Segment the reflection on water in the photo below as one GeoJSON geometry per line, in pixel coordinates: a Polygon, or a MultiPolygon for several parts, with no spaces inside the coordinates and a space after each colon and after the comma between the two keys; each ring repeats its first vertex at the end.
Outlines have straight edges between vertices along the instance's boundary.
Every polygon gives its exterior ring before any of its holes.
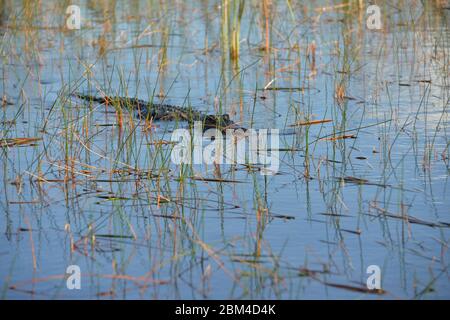
{"type": "Polygon", "coordinates": [[[46,298],[249,298],[449,298],[448,243],[450,221],[448,189],[449,159],[449,50],[448,9],[443,1],[381,4],[382,31],[367,30],[365,7],[358,1],[344,1],[340,6],[317,0],[310,4],[268,1],[81,1],[81,30],[65,29],[67,2],[0,1],[1,111],[0,275],[3,298],[39,299],[46,298]],[[86,104],[71,97],[72,92],[96,92],[193,107],[209,113],[227,113],[242,127],[260,129],[280,128],[280,169],[277,175],[261,176],[258,165],[174,165],[170,159],[170,132],[186,123],[140,120],[127,106],[86,104]],[[366,293],[367,267],[380,266],[383,294],[366,293]],[[81,290],[67,290],[65,272],[70,264],[81,268],[81,290]]]}

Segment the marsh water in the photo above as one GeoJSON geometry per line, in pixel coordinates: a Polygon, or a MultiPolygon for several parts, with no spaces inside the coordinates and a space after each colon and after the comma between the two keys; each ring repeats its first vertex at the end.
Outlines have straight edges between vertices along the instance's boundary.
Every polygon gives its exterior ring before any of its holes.
{"type": "Polygon", "coordinates": [[[68,1],[1,1],[0,6],[1,95],[0,122],[0,285],[2,299],[123,299],[132,298],[155,299],[342,299],[450,298],[449,263],[450,212],[449,167],[449,6],[443,1],[391,1],[379,4],[382,24],[380,31],[367,28],[366,1],[313,1],[309,3],[290,1],[80,1],[81,29],[69,30],[66,25],[68,1]],[[186,106],[210,113],[227,113],[236,122],[247,128],[280,130],[279,168],[275,174],[263,176],[260,165],[175,165],[171,160],[171,132],[187,123],[141,119],[128,107],[79,101],[71,95],[76,92],[117,95],[186,106]],[[81,270],[81,289],[68,290],[66,269],[75,264],[81,270]],[[367,290],[368,266],[378,266],[381,273],[381,290],[367,290]]]}

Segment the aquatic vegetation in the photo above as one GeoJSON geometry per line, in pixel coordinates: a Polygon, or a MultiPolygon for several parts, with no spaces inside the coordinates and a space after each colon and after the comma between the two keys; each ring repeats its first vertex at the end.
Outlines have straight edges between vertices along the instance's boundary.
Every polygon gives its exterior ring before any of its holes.
{"type": "MultiPolygon", "coordinates": [[[[80,1],[81,29],[71,29],[66,24],[68,3],[59,1],[0,1],[0,285],[2,298],[176,299],[449,298],[449,138],[450,72],[449,11],[443,1],[380,2],[381,29],[368,29],[365,1],[189,0],[189,1],[80,1]],[[194,119],[215,129],[218,124],[242,128],[242,135],[278,129],[277,144],[260,141],[267,148],[256,149],[256,159],[271,158],[279,165],[270,175],[265,174],[267,162],[255,161],[255,154],[245,153],[238,161],[174,162],[172,155],[178,144],[172,139],[178,129],[192,135],[194,119]],[[68,290],[66,268],[75,265],[81,269],[82,290],[68,290]],[[367,270],[376,265],[381,270],[381,288],[369,289],[367,270]],[[146,106],[165,106],[160,112],[136,112],[136,101],[144,101],[146,106]],[[73,95],[93,92],[100,98],[86,97],[82,100],[73,95]]],[[[192,144],[230,144],[231,149],[241,141],[238,139],[227,141],[225,135],[203,136],[192,144]]]]}

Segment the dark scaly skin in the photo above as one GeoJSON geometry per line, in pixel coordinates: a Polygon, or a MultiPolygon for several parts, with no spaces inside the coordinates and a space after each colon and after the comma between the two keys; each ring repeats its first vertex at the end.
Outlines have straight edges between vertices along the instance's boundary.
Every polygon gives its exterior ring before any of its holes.
{"type": "Polygon", "coordinates": [[[73,95],[80,99],[101,103],[118,104],[124,107],[131,107],[137,110],[139,115],[148,118],[153,118],[153,120],[157,120],[174,121],[172,120],[186,121],[190,124],[192,124],[196,121],[202,121],[205,130],[211,128],[217,128],[223,131],[227,129],[245,129],[239,126],[231,120],[228,114],[219,115],[211,114],[207,114],[190,108],[171,105],[167,104],[151,103],[140,99],[124,97],[101,97],[82,94],[76,94],[73,95]]]}

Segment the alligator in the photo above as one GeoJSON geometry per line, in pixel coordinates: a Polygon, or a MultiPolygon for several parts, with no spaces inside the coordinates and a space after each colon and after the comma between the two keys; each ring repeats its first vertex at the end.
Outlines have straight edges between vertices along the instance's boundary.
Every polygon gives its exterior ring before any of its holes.
{"type": "Polygon", "coordinates": [[[139,116],[150,119],[165,121],[187,121],[191,126],[196,121],[202,122],[204,130],[211,128],[219,129],[224,132],[227,129],[241,129],[245,131],[247,130],[241,127],[231,120],[228,114],[208,114],[194,109],[190,107],[183,107],[174,105],[149,102],[135,98],[123,97],[118,96],[114,97],[103,97],[77,93],[73,93],[74,96],[80,99],[99,103],[119,105],[125,107],[131,107],[137,111],[139,116]]]}

